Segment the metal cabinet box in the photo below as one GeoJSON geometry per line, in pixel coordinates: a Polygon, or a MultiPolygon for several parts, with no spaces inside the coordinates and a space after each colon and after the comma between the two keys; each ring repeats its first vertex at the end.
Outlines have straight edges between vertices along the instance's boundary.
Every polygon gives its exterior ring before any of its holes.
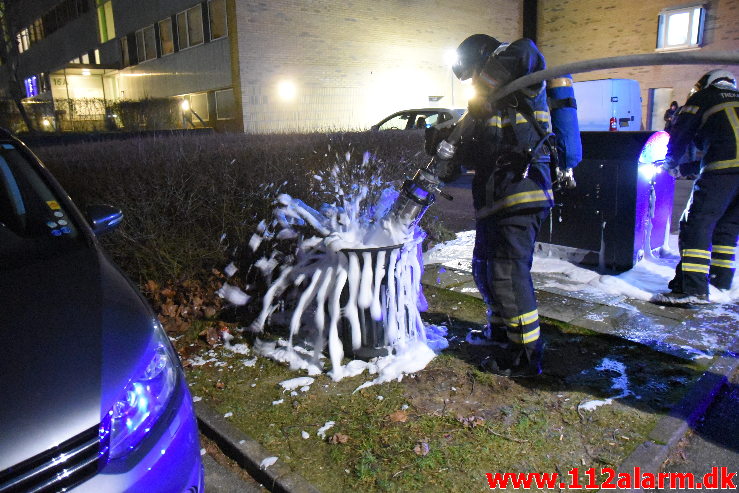
{"type": "MultiPolygon", "coordinates": [[[[666,244],[669,233],[674,191],[674,178],[663,172],[657,173],[651,163],[640,163],[640,157],[648,141],[655,132],[582,132],[583,160],[574,172],[577,183],[576,189],[555,192],[556,204],[549,219],[542,227],[537,238],[537,251],[578,263],[597,266],[603,271],[624,271],[632,268],[640,259],[666,244]],[[650,196],[654,203],[650,214],[650,196]]],[[[662,132],[663,140],[668,137],[662,132]]]]}

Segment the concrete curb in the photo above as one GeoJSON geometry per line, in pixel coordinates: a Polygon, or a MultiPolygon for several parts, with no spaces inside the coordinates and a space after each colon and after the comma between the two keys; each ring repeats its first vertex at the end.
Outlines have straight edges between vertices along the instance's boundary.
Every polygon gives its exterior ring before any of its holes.
{"type": "Polygon", "coordinates": [[[260,469],[260,464],[265,458],[273,456],[257,442],[227,422],[223,416],[200,400],[194,404],[200,430],[206,436],[217,444],[226,456],[235,461],[266,488],[273,492],[286,493],[320,493],[315,487],[280,460],[264,470],[260,469]]]}
{"type": "MultiPolygon", "coordinates": [[[[661,419],[649,434],[648,439],[637,447],[622,463],[618,469],[618,473],[633,473],[637,466],[642,473],[658,474],[664,462],[680,441],[687,433],[706,412],[724,386],[739,367],[739,337],[736,337],[730,346],[702,375],[681,400],[672,409],[669,414],[661,419]]],[[[646,490],[636,488],[629,491],[636,492],[642,492],[646,490]]]]}

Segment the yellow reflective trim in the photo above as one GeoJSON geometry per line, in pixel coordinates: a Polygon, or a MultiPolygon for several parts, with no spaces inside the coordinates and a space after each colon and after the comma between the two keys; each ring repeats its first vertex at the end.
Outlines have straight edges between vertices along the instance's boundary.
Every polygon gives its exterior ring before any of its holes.
{"type": "Polygon", "coordinates": [[[739,167],[739,160],[727,160],[725,161],[718,161],[707,164],[702,168],[702,171],[708,171],[724,169],[739,167]]]}
{"type": "Polygon", "coordinates": [[[541,122],[548,122],[550,119],[550,115],[548,111],[535,111],[534,113],[535,119],[541,122]]]}
{"type": "Polygon", "coordinates": [[[711,259],[711,252],[706,250],[686,249],[681,252],[681,257],[691,257],[696,258],[711,259]]]}
{"type": "Polygon", "coordinates": [[[702,118],[701,127],[705,124],[708,118],[713,115],[720,112],[724,112],[732,128],[736,145],[735,154],[734,159],[711,162],[702,167],[701,172],[706,171],[712,171],[739,167],[739,117],[737,117],[736,110],[739,106],[739,102],[734,101],[716,105],[708,109],[702,118]]]}
{"type": "Polygon", "coordinates": [[[551,190],[544,191],[542,190],[538,190],[534,191],[517,193],[495,202],[500,205],[500,208],[505,208],[526,203],[544,200],[551,200],[551,190]]]}
{"type": "Polygon", "coordinates": [[[552,195],[553,193],[551,189],[545,190],[539,190],[517,193],[494,202],[492,206],[482,208],[477,212],[476,217],[479,219],[486,217],[506,208],[527,203],[542,201],[552,202],[553,200],[552,195]]]}
{"type": "Polygon", "coordinates": [[[529,332],[522,334],[522,339],[524,344],[530,343],[535,341],[539,338],[540,334],[540,329],[538,326],[537,328],[529,332]]]}
{"type": "Polygon", "coordinates": [[[534,308],[534,310],[524,314],[518,315],[512,318],[504,319],[505,324],[510,326],[513,325],[526,325],[538,320],[538,310],[534,308]]]}
{"type": "Polygon", "coordinates": [[[501,117],[499,116],[493,116],[488,120],[487,125],[487,126],[491,126],[495,127],[500,128],[502,127],[501,122],[501,117]]]}
{"type": "Polygon", "coordinates": [[[736,145],[734,159],[712,162],[703,167],[702,171],[708,170],[709,171],[739,167],[739,117],[737,117],[736,109],[739,108],[739,102],[731,102],[717,105],[709,109],[704,116],[701,123],[701,128],[709,116],[718,112],[724,112],[732,128],[736,145]]]}
{"type": "Polygon", "coordinates": [[[716,253],[732,255],[735,253],[736,246],[723,245],[713,245],[713,253],[716,253]]]}
{"type": "Polygon", "coordinates": [[[536,326],[536,328],[528,332],[523,333],[511,332],[510,331],[507,333],[508,337],[512,342],[520,344],[525,344],[530,343],[535,341],[539,338],[540,334],[540,328],[536,326]]]}
{"type": "MultiPolygon", "coordinates": [[[[511,119],[507,116],[502,118],[499,116],[494,116],[487,120],[487,126],[490,126],[500,128],[511,126],[511,119]]],[[[550,117],[549,112],[543,111],[535,111],[534,116],[537,121],[543,123],[550,124],[550,117]]],[[[516,124],[523,124],[529,122],[522,114],[518,113],[516,115],[516,124]]]]}
{"type": "Polygon", "coordinates": [[[712,262],[711,266],[714,267],[720,267],[730,269],[735,269],[736,265],[734,261],[730,260],[718,259],[713,259],[712,262]]]}
{"type": "Polygon", "coordinates": [[[700,108],[697,106],[692,106],[694,105],[689,106],[685,105],[687,106],[683,106],[680,110],[679,113],[689,113],[693,114],[697,113],[700,108]]]}
{"type": "Polygon", "coordinates": [[[739,102],[729,102],[716,105],[708,109],[704,114],[701,121],[701,126],[703,126],[706,122],[709,117],[717,113],[724,111],[727,111],[727,116],[728,116],[731,121],[731,113],[735,113],[726,110],[733,108],[739,108],[739,102]]]}
{"type": "Polygon", "coordinates": [[[687,263],[682,263],[682,270],[685,272],[693,272],[708,273],[710,266],[708,265],[697,264],[687,263]]]}

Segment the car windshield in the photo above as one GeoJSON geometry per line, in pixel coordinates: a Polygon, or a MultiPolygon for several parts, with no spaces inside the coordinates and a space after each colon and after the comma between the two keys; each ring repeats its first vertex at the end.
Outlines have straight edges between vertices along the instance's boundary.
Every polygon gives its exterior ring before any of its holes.
{"type": "Polygon", "coordinates": [[[12,143],[0,143],[0,270],[35,261],[67,251],[82,244],[82,237],[67,211],[36,170],[17,149],[12,143]]]}

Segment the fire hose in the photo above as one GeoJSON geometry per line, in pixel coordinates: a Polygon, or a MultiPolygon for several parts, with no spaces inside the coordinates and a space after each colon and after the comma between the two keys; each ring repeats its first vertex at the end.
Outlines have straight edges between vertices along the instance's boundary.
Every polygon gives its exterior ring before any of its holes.
{"type": "MultiPolygon", "coordinates": [[[[739,51],[713,51],[711,52],[681,52],[626,55],[574,62],[535,72],[511,81],[491,95],[489,100],[491,104],[523,88],[564,75],[608,69],[657,65],[739,65],[739,51]]],[[[439,146],[437,153],[426,166],[418,170],[413,178],[404,182],[399,196],[390,213],[408,225],[417,223],[425,211],[435,200],[434,192],[440,194],[451,201],[452,197],[442,191],[443,184],[434,173],[437,156],[441,159],[452,159],[456,145],[474,128],[474,119],[467,111],[457,123],[453,131],[439,146]]]]}

